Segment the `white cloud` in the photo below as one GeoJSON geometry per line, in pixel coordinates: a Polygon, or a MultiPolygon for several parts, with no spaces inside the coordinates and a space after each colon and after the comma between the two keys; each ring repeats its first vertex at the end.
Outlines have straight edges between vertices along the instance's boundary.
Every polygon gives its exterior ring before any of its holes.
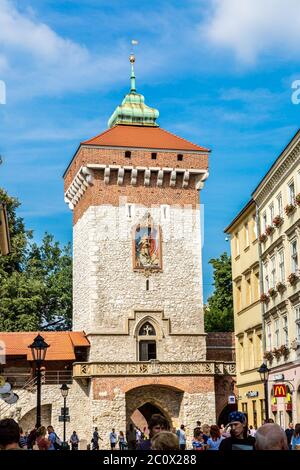
{"type": "Polygon", "coordinates": [[[14,98],[30,97],[38,95],[58,93],[69,91],[85,90],[97,84],[118,81],[126,62],[120,61],[120,52],[122,46],[116,47],[114,55],[109,56],[105,53],[97,55],[93,53],[85,46],[63,37],[58,34],[46,24],[40,21],[30,12],[20,12],[10,0],[0,0],[0,46],[1,50],[0,63],[0,72],[4,76],[14,98]],[[110,70],[109,74],[104,73],[104,68],[110,70]]]}
{"type": "Polygon", "coordinates": [[[200,26],[200,30],[205,39],[215,46],[233,51],[239,62],[246,64],[254,64],[259,56],[272,54],[286,59],[295,58],[299,59],[300,27],[299,0],[213,0],[211,9],[208,14],[205,22],[200,26]]]}

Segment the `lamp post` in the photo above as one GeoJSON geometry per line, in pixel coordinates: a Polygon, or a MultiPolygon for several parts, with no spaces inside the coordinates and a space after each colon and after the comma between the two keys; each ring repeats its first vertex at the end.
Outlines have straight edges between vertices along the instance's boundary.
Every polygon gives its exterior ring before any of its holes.
{"type": "Polygon", "coordinates": [[[258,372],[260,375],[261,380],[264,384],[265,405],[265,411],[266,421],[270,420],[269,419],[269,415],[268,396],[268,383],[269,373],[270,371],[265,363],[262,363],[262,364],[258,370],[258,372]]]}
{"type": "Polygon", "coordinates": [[[68,446],[66,440],[66,400],[68,395],[69,389],[70,388],[66,385],[68,384],[62,384],[61,388],[60,386],[61,394],[64,400],[63,415],[63,446],[64,448],[68,448],[68,446]]]}
{"type": "Polygon", "coordinates": [[[33,359],[35,363],[36,368],[37,384],[37,403],[36,422],[36,426],[38,429],[41,425],[41,366],[45,358],[47,350],[49,346],[44,340],[44,339],[41,335],[37,335],[33,342],[29,347],[31,350],[33,359]]]}

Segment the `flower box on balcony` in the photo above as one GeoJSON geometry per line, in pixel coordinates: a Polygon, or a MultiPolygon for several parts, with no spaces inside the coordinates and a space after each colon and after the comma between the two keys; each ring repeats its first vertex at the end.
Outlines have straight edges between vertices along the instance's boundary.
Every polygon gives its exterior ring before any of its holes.
{"type": "Polygon", "coordinates": [[[279,216],[281,215],[276,215],[278,216],[275,216],[272,222],[275,227],[277,228],[282,225],[283,221],[284,221],[283,217],[279,216]]]}
{"type": "Polygon", "coordinates": [[[295,200],[296,203],[299,207],[300,205],[300,193],[296,195],[295,200]]]}
{"type": "Polygon", "coordinates": [[[300,341],[296,339],[294,339],[291,343],[291,349],[296,350],[300,347],[300,341]]]}
{"type": "Polygon", "coordinates": [[[292,214],[295,210],[296,209],[296,205],[292,204],[289,204],[285,206],[285,213],[288,215],[292,214]]]}
{"type": "Polygon", "coordinates": [[[278,282],[276,285],[276,290],[281,293],[282,292],[286,289],[286,285],[282,282],[278,282]]]}
{"type": "Polygon", "coordinates": [[[288,277],[288,281],[291,286],[295,285],[297,282],[299,278],[297,274],[293,273],[291,273],[288,277]]]}
{"type": "Polygon", "coordinates": [[[280,348],[274,348],[272,351],[274,358],[275,356],[278,360],[280,358],[282,354],[280,348]]]}
{"type": "Polygon", "coordinates": [[[275,229],[272,225],[268,225],[265,230],[266,235],[268,235],[268,236],[272,234],[273,233],[275,229]]]}
{"type": "Polygon", "coordinates": [[[278,349],[279,352],[280,350],[280,354],[285,357],[289,354],[290,350],[289,349],[286,345],[281,345],[278,349]]]}
{"type": "Polygon", "coordinates": [[[277,294],[277,290],[276,292],[275,288],[270,288],[268,291],[269,298],[270,296],[271,298],[276,296],[277,294]]]}
{"type": "Polygon", "coordinates": [[[268,360],[268,361],[272,361],[273,357],[273,352],[271,351],[265,351],[264,356],[264,358],[268,360]]]}
{"type": "Polygon", "coordinates": [[[267,235],[264,233],[260,235],[259,238],[260,243],[265,243],[267,239],[267,235]]]}
{"type": "Polygon", "coordinates": [[[261,293],[260,301],[263,303],[268,303],[270,299],[269,297],[270,296],[264,293],[262,295],[261,293]]]}

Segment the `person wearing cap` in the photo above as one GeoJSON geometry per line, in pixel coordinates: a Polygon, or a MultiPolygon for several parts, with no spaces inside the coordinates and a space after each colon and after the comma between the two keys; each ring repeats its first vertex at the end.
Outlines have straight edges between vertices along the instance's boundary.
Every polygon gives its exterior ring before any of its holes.
{"type": "Polygon", "coordinates": [[[227,427],[230,427],[230,437],[226,438],[220,443],[219,450],[254,450],[255,446],[255,438],[248,435],[247,423],[247,419],[244,413],[238,411],[234,411],[229,414],[229,422],[227,427]]]}

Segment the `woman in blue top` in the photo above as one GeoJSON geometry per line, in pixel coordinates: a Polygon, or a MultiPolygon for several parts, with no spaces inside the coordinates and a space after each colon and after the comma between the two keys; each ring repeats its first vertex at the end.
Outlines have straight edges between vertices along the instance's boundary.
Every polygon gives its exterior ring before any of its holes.
{"type": "Polygon", "coordinates": [[[210,436],[208,440],[207,441],[207,449],[210,450],[219,450],[219,446],[221,442],[223,439],[221,436],[219,427],[216,425],[212,425],[210,429],[210,436]]]}
{"type": "Polygon", "coordinates": [[[300,450],[300,425],[298,422],[295,426],[295,430],[291,441],[292,450],[300,450]]]}

